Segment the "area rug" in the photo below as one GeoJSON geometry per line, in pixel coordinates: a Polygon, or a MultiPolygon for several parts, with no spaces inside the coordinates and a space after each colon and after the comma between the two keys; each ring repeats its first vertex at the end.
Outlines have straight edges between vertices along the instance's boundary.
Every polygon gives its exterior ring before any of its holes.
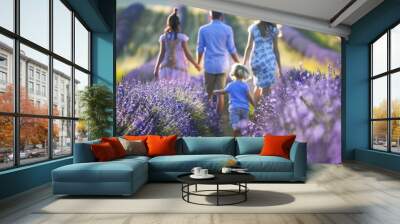
{"type": "MultiPolygon", "coordinates": [[[[283,184],[279,183],[267,184],[263,183],[257,184],[248,184],[249,189],[247,201],[236,205],[218,206],[209,206],[190,204],[182,200],[181,195],[181,185],[174,183],[152,183],[144,185],[134,196],[128,197],[74,197],[68,196],[56,197],[55,200],[42,206],[36,213],[66,214],[98,214],[153,213],[360,213],[360,209],[358,205],[347,202],[333,193],[316,184],[283,184]]],[[[215,196],[210,196],[204,197],[192,196],[191,200],[198,203],[204,203],[211,204],[215,203],[215,196]]],[[[221,202],[228,203],[240,199],[233,197],[225,197],[221,202]]],[[[216,187],[207,185],[208,186],[201,185],[198,190],[209,190],[216,187]]],[[[225,187],[226,190],[232,187],[225,187]]]]}

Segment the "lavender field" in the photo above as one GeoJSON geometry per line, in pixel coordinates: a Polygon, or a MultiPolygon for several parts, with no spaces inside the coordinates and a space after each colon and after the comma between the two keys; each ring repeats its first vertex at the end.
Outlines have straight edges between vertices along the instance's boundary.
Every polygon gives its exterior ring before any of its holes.
{"type": "MultiPolygon", "coordinates": [[[[181,136],[228,136],[233,134],[227,119],[227,105],[225,114],[219,115],[216,111],[216,103],[208,100],[203,85],[203,73],[189,69],[189,77],[176,80],[153,80],[153,71],[158,50],[158,38],[165,24],[164,20],[170,11],[171,7],[143,2],[143,4],[136,1],[132,5],[118,9],[117,24],[117,130],[119,135],[129,134],[134,135],[157,134],[164,135],[177,134],[181,136]]],[[[301,30],[281,25],[278,46],[280,52],[283,74],[276,77],[276,82],[272,85],[270,94],[262,98],[258,104],[250,110],[250,120],[242,123],[242,134],[248,136],[262,136],[266,134],[296,134],[297,141],[308,142],[308,162],[341,163],[341,74],[340,38],[310,31],[301,30]]],[[[189,46],[194,55],[198,28],[207,22],[207,11],[181,6],[179,10],[182,21],[182,31],[190,37],[189,46]]],[[[234,28],[235,41],[238,52],[242,54],[247,40],[247,27],[254,21],[227,14],[225,22],[234,28]]],[[[248,85],[253,89],[253,80],[249,80],[248,85]]]]}

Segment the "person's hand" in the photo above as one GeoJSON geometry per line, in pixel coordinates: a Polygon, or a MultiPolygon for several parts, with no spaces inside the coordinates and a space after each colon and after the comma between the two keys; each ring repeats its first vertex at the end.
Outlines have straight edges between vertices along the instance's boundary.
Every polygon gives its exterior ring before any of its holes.
{"type": "Polygon", "coordinates": [[[202,69],[202,67],[198,64],[197,63],[194,65],[196,69],[200,72],[202,69]]]}

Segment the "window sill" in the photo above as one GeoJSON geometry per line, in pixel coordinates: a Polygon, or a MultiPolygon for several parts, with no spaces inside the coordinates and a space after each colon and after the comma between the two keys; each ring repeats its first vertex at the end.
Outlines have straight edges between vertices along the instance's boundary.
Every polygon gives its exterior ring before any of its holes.
{"type": "Polygon", "coordinates": [[[62,157],[62,158],[45,161],[32,164],[26,165],[19,167],[11,168],[1,171],[0,172],[0,176],[16,172],[18,172],[42,166],[64,161],[68,160],[72,160],[73,156],[69,156],[65,157],[62,157]]]}
{"type": "Polygon", "coordinates": [[[368,149],[363,149],[357,148],[359,149],[355,149],[355,160],[358,161],[390,170],[399,172],[400,170],[400,154],[381,151],[368,149]]]}

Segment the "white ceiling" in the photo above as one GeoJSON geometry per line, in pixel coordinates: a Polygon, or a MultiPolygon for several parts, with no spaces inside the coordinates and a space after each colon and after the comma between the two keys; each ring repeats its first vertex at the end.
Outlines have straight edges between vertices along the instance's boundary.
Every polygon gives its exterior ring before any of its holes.
{"type": "Polygon", "coordinates": [[[227,2],[238,3],[244,3],[252,6],[272,9],[284,12],[320,19],[328,20],[331,18],[345,6],[351,0],[253,0],[249,1],[233,0],[226,0],[227,2]]]}
{"type": "Polygon", "coordinates": [[[246,17],[252,19],[261,19],[273,22],[316,31],[346,37],[350,34],[350,26],[378,5],[384,0],[246,0],[172,0],[170,1],[181,3],[195,7],[218,10],[223,12],[246,17]],[[349,4],[349,7],[339,15],[336,20],[333,20],[338,13],[349,4]]]}

